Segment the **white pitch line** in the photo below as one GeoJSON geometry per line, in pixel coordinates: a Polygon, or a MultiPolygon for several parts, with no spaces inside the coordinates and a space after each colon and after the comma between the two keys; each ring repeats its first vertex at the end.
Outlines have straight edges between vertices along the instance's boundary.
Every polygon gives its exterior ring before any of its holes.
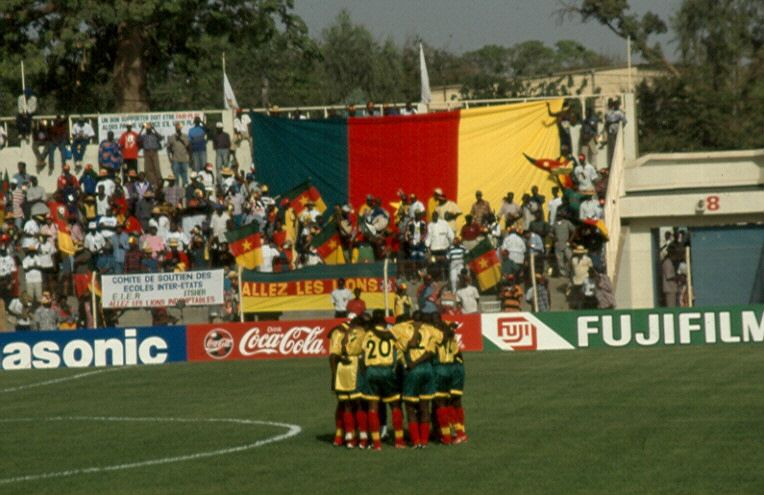
{"type": "Polygon", "coordinates": [[[139,422],[224,423],[273,426],[288,429],[285,433],[257,441],[253,443],[216,450],[191,454],[106,466],[98,466],[55,472],[36,474],[0,479],[0,484],[6,484],[87,474],[115,471],[187,461],[241,452],[291,438],[301,432],[301,427],[293,424],[265,421],[227,418],[172,418],[150,417],[98,417],[72,416],[70,417],[63,417],[0,419],[0,423],[51,421],[70,421],[139,422]]]}
{"type": "Polygon", "coordinates": [[[101,373],[123,369],[119,367],[112,367],[110,368],[104,368],[59,378],[12,387],[4,389],[0,389],[0,393],[9,393],[34,388],[55,384],[68,381],[75,380],[101,373]]]}

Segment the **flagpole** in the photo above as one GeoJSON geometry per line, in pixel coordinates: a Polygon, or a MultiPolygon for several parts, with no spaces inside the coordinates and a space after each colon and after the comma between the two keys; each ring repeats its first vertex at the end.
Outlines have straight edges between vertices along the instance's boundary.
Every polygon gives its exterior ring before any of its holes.
{"type": "Polygon", "coordinates": [[[226,65],[225,52],[223,52],[222,55],[222,68],[225,75],[226,69],[226,65]]]}
{"type": "Polygon", "coordinates": [[[632,67],[631,42],[631,38],[629,35],[627,38],[627,68],[628,74],[627,78],[628,82],[628,92],[631,93],[633,92],[632,79],[632,67]]]}
{"type": "Polygon", "coordinates": [[[238,270],[237,271],[238,282],[239,310],[239,318],[240,322],[244,322],[243,302],[242,297],[242,265],[237,265],[238,270]]]}
{"type": "Polygon", "coordinates": [[[22,89],[22,93],[24,104],[25,109],[26,107],[27,102],[26,99],[26,94],[25,75],[24,62],[22,59],[20,63],[21,67],[21,75],[22,89]]]}
{"type": "Polygon", "coordinates": [[[91,306],[92,304],[91,310],[94,324],[94,328],[98,329],[97,309],[96,304],[95,283],[96,277],[96,273],[94,270],[91,274],[91,306]]]}
{"type": "Polygon", "coordinates": [[[533,302],[534,312],[538,312],[538,297],[536,277],[535,262],[535,254],[532,250],[530,255],[531,273],[532,284],[533,298],[533,302]]]}
{"type": "Polygon", "coordinates": [[[388,297],[389,293],[388,280],[389,282],[388,275],[389,257],[386,256],[384,260],[384,272],[383,276],[384,278],[383,282],[384,286],[384,301],[385,317],[389,316],[389,308],[388,297]]]}

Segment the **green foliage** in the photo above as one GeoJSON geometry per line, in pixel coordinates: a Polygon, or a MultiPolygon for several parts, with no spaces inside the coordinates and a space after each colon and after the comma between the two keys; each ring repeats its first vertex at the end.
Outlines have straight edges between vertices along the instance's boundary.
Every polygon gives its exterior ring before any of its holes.
{"type": "Polygon", "coordinates": [[[201,107],[220,100],[220,62],[223,51],[232,51],[231,67],[241,68],[242,78],[264,73],[273,67],[277,78],[284,78],[282,63],[309,58],[313,50],[304,22],[292,13],[293,0],[158,0],[128,1],[72,0],[56,2],[41,0],[8,0],[0,19],[0,43],[2,84],[10,94],[19,94],[19,62],[25,60],[29,85],[43,96],[43,110],[72,111],[104,111],[119,107],[123,109],[201,107]]]}
{"type": "Polygon", "coordinates": [[[671,25],[677,36],[680,60],[676,67],[665,61],[659,45],[648,43],[649,36],[666,31],[665,23],[651,12],[639,19],[630,12],[627,0],[585,0],[579,3],[568,4],[567,11],[579,13],[583,20],[595,20],[610,27],[621,36],[632,36],[635,52],[667,69],[666,76],[638,87],[640,148],[643,152],[744,149],[764,147],[764,115],[759,109],[764,101],[764,5],[760,0],[733,0],[722,2],[714,0],[684,0],[671,25]]]}

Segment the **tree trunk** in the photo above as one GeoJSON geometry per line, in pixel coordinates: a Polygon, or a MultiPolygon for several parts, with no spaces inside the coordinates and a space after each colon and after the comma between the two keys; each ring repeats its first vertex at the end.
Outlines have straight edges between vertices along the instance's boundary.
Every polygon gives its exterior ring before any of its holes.
{"type": "Polygon", "coordinates": [[[125,112],[140,112],[149,110],[147,89],[146,84],[147,73],[143,57],[145,43],[141,26],[124,23],[118,27],[117,55],[113,71],[114,78],[113,83],[117,110],[125,112]]]}

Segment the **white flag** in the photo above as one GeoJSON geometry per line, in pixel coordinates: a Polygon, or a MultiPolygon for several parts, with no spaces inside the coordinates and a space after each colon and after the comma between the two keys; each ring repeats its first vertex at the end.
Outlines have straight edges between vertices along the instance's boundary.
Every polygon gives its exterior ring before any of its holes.
{"type": "Polygon", "coordinates": [[[225,72],[224,70],[224,79],[223,83],[224,95],[224,105],[226,109],[238,109],[239,107],[235,95],[225,72]]]}
{"type": "Polygon", "coordinates": [[[421,91],[421,103],[428,104],[431,102],[431,94],[428,74],[422,45],[420,42],[420,69],[421,91]]]}

